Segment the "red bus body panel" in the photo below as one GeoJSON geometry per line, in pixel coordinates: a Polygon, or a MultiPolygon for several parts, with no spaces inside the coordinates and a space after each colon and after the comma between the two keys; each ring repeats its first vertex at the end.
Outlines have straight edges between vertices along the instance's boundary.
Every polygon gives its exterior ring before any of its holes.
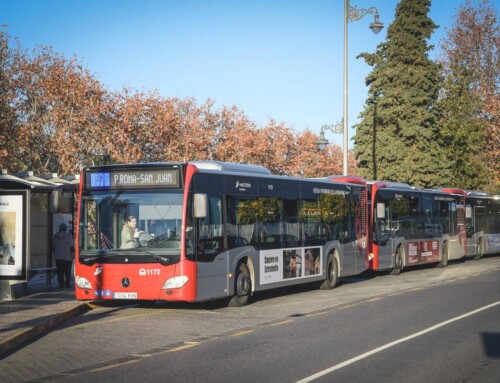
{"type": "MultiPolygon", "coordinates": [[[[183,202],[184,202],[181,239],[181,251],[180,260],[177,264],[165,266],[158,263],[114,264],[98,263],[91,265],[85,265],[78,262],[79,248],[75,245],[75,279],[82,277],[90,281],[93,289],[83,289],[75,286],[76,300],[98,300],[127,299],[181,301],[194,302],[197,298],[197,263],[187,260],[185,256],[185,227],[189,186],[193,175],[198,169],[191,164],[186,167],[183,202]],[[182,288],[162,290],[162,286],[170,278],[181,275],[188,276],[188,281],[182,288]]],[[[82,195],[85,178],[83,171],[80,178],[79,193],[82,195]]],[[[77,222],[80,222],[81,206],[81,197],[78,203],[77,222]]],[[[77,227],[75,239],[78,245],[80,231],[77,227]]]]}

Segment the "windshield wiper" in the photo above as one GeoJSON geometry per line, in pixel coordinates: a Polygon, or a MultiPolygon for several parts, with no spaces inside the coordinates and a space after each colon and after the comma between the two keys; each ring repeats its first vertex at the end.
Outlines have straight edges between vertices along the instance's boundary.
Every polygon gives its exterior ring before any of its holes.
{"type": "Polygon", "coordinates": [[[138,253],[139,251],[144,254],[150,255],[151,256],[157,260],[162,264],[166,265],[170,263],[171,262],[171,258],[163,256],[161,256],[152,252],[146,251],[140,251],[139,249],[135,249],[138,253]]]}

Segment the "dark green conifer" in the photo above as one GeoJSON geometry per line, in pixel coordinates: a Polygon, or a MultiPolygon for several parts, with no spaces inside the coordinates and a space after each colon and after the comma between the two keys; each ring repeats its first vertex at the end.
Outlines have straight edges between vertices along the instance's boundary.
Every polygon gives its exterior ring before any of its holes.
{"type": "Polygon", "coordinates": [[[373,69],[365,81],[369,87],[369,95],[354,137],[356,157],[361,175],[367,178],[403,182],[422,187],[433,187],[445,184],[448,179],[448,167],[438,141],[438,112],[436,104],[440,87],[439,65],[429,59],[428,52],[434,48],[426,43],[437,27],[428,15],[431,2],[427,0],[401,0],[396,9],[395,20],[388,28],[386,41],[378,46],[374,54],[360,54],[373,69]]]}

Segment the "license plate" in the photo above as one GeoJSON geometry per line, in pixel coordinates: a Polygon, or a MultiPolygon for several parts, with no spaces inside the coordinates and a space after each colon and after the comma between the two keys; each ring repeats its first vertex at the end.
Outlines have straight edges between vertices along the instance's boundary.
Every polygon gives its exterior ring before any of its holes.
{"type": "Polygon", "coordinates": [[[114,299],[137,299],[138,297],[137,292],[115,292],[113,295],[114,299]]]}

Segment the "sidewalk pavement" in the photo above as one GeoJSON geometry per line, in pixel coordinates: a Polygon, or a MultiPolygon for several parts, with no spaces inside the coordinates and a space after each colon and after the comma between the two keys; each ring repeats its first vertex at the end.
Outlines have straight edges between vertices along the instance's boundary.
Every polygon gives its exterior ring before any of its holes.
{"type": "Polygon", "coordinates": [[[46,274],[36,274],[28,283],[15,285],[14,288],[16,299],[9,301],[0,301],[0,359],[7,353],[12,351],[74,316],[87,310],[89,306],[84,302],[78,302],[75,298],[74,288],[59,289],[56,277],[47,282],[46,274]]]}

